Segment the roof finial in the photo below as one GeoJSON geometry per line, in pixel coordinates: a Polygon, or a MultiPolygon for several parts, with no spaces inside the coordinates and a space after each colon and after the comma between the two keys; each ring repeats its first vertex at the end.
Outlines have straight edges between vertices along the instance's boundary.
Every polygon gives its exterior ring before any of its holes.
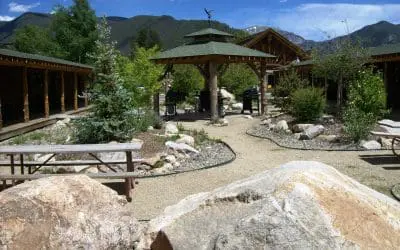
{"type": "Polygon", "coordinates": [[[208,18],[209,27],[211,28],[211,24],[212,14],[213,10],[207,10],[205,7],[204,10],[206,14],[207,14],[208,18]]]}

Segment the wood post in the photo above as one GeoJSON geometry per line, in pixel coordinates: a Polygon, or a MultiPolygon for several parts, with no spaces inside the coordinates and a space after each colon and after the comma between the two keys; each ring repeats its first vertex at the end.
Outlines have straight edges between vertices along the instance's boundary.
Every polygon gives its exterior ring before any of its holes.
{"type": "Polygon", "coordinates": [[[219,118],[218,111],[218,89],[217,84],[218,80],[217,73],[217,64],[213,62],[210,61],[209,66],[210,80],[209,78],[210,88],[210,102],[211,118],[211,122],[215,123],[216,122],[217,122],[219,118]]]}
{"type": "Polygon", "coordinates": [[[86,80],[84,88],[85,88],[85,90],[84,103],[85,107],[87,107],[89,103],[88,96],[88,83],[86,80]]]}
{"type": "Polygon", "coordinates": [[[44,74],[44,110],[45,118],[48,118],[50,113],[49,104],[48,87],[48,69],[45,69],[44,74]]]}
{"type": "Polygon", "coordinates": [[[78,76],[76,72],[74,72],[74,97],[73,95],[74,103],[74,110],[77,110],[78,108],[78,76]]]}
{"type": "MultiPolygon", "coordinates": [[[[130,202],[132,201],[132,197],[131,192],[132,188],[134,188],[135,181],[134,178],[125,178],[125,194],[128,202],[130,202]]],[[[132,172],[134,172],[134,168],[132,158],[132,152],[130,151],[126,151],[127,169],[127,173],[132,172]]]]}
{"type": "Polygon", "coordinates": [[[28,80],[27,71],[27,67],[23,67],[22,81],[23,85],[23,101],[24,109],[23,107],[24,117],[24,122],[28,122],[30,120],[29,101],[29,95],[28,80]]]}
{"type": "Polygon", "coordinates": [[[266,109],[267,105],[265,96],[266,88],[265,89],[266,81],[265,77],[266,75],[266,70],[264,66],[262,66],[261,65],[259,74],[260,86],[260,115],[264,115],[266,113],[266,109]]]}
{"type": "Polygon", "coordinates": [[[65,111],[65,86],[64,77],[64,73],[65,72],[61,71],[61,95],[60,99],[61,103],[61,112],[64,113],[65,111]]]}

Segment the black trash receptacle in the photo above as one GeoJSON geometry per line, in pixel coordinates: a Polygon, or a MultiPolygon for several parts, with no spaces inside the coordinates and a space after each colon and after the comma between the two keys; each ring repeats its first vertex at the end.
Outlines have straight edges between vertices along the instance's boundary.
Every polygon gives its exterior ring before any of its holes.
{"type": "Polygon", "coordinates": [[[243,104],[242,115],[247,109],[252,115],[253,111],[258,111],[259,113],[259,92],[257,88],[255,86],[244,91],[242,95],[243,99],[243,104]]]}
{"type": "Polygon", "coordinates": [[[165,100],[165,104],[166,108],[165,115],[168,116],[173,116],[177,115],[177,110],[176,106],[177,102],[177,93],[171,89],[166,93],[165,100]]]}

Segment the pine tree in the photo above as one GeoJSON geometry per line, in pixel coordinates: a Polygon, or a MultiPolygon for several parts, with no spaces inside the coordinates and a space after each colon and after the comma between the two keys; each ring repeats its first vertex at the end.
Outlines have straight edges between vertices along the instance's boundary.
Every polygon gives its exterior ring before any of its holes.
{"type": "Polygon", "coordinates": [[[115,47],[115,42],[111,42],[110,37],[110,29],[104,17],[98,28],[99,32],[99,38],[95,43],[95,53],[89,56],[94,60],[95,74],[95,79],[94,86],[92,90],[92,101],[93,107],[90,115],[77,121],[77,127],[75,135],[76,139],[79,143],[89,143],[108,142],[113,140],[120,141],[124,141],[130,139],[135,129],[133,120],[136,118],[133,116],[131,95],[123,86],[122,81],[117,72],[117,53],[115,47]]]}

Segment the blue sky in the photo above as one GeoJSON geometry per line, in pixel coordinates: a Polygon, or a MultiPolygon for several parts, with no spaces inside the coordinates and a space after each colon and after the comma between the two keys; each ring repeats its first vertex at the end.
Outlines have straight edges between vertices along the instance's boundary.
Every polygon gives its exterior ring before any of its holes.
{"type": "MultiPolygon", "coordinates": [[[[180,0],[90,0],[91,6],[95,9],[98,16],[102,15],[130,17],[137,15],[170,15],[178,19],[205,19],[204,7],[214,10],[214,19],[226,23],[236,28],[244,28],[255,25],[263,25],[275,27],[294,32],[307,39],[322,40],[352,32],[366,25],[375,23],[382,20],[386,20],[396,24],[400,24],[400,0],[373,1],[369,0],[337,0],[331,1],[317,0],[313,1],[297,0],[180,0]]],[[[0,20],[11,20],[24,12],[29,11],[50,13],[54,5],[59,4],[67,5],[71,4],[71,0],[0,0],[0,20]]]]}

